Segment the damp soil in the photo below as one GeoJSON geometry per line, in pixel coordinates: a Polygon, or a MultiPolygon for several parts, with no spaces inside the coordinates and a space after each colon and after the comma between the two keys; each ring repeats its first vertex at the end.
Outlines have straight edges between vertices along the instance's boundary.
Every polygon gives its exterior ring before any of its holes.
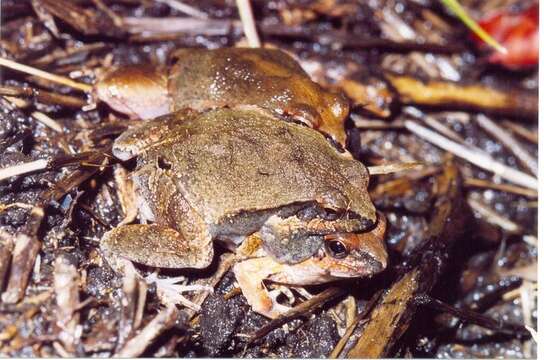
{"type": "MultiPolygon", "coordinates": [[[[524,163],[511,148],[478,125],[477,116],[485,116],[504,129],[532,158],[538,158],[535,115],[523,118],[485,110],[452,108],[447,102],[431,107],[405,102],[383,74],[392,72],[424,81],[436,79],[460,84],[482,84],[492,89],[517,89],[514,93],[536,98],[538,69],[510,70],[486,63],[486,54],[474,47],[464,26],[436,2],[393,0],[365,1],[251,1],[262,42],[293,54],[313,79],[328,89],[344,89],[353,106],[346,127],[349,151],[367,166],[418,161],[425,165],[419,169],[372,177],[369,189],[376,207],[387,217],[388,269],[373,278],[348,280],[301,289],[280,287],[280,301],[294,307],[334,286],[344,292],[311,311],[305,311],[256,339],[247,340],[271,321],[253,311],[238,290],[233,274],[221,262],[230,252],[217,247],[215,263],[203,271],[162,270],[156,275],[162,279],[183,276],[184,284],[211,283],[215,291],[204,299],[198,312],[180,305],[160,324],[153,323],[166,309],[153,283],[143,290],[131,285],[130,276],[113,271],[98,249],[102,235],[126,218],[116,170],[108,150],[116,136],[136,122],[104,105],[77,107],[67,100],[44,100],[39,91],[69,96],[84,104],[92,103],[92,96],[8,69],[0,68],[0,170],[39,159],[58,159],[90,151],[85,159],[0,181],[0,355],[9,357],[110,356],[123,354],[132,339],[139,343],[133,356],[196,357],[271,357],[328,358],[338,349],[339,357],[352,356],[358,344],[371,342],[363,328],[376,319],[371,313],[402,276],[417,268],[422,258],[438,262],[435,274],[421,274],[421,293],[460,309],[477,312],[502,322],[536,328],[537,196],[499,187],[509,182],[428,142],[402,127],[409,120],[428,126],[433,120],[475,151],[481,150],[506,166],[531,174],[524,163]],[[463,211],[450,211],[445,223],[461,223],[464,231],[449,231],[446,225],[436,230],[436,215],[445,203],[462,204],[463,211]],[[446,163],[458,170],[458,190],[453,200],[441,186],[446,163]],[[341,84],[349,79],[365,89],[365,97],[341,84]],[[428,244],[438,237],[449,239],[446,248],[428,244]],[[24,96],[8,96],[6,91],[29,89],[24,96]],[[53,122],[40,121],[35,112],[46,114],[53,122]],[[156,329],[151,337],[142,337],[146,329],[156,329]],[[71,280],[59,286],[65,276],[71,280]]],[[[179,1],[99,0],[92,1],[8,0],[1,1],[0,56],[90,84],[101,70],[132,64],[169,65],[168,54],[179,47],[212,48],[246,45],[235,1],[184,1],[190,8],[188,14],[179,9],[179,1]],[[126,18],[143,20],[169,18],[161,29],[147,23],[145,32],[117,20],[126,18]],[[194,21],[194,26],[175,28],[176,21],[194,21]]],[[[536,344],[527,333],[508,333],[462,320],[446,312],[415,305],[406,311],[380,357],[536,357],[536,344]]],[[[475,17],[489,10],[479,1],[465,1],[475,17]]],[[[531,1],[503,1],[505,6],[524,9],[531,1]]],[[[136,269],[144,278],[158,270],[136,265],[136,269]]],[[[128,174],[136,165],[130,161],[122,166],[128,174]]],[[[196,294],[184,293],[189,300],[196,301],[196,294]]]]}

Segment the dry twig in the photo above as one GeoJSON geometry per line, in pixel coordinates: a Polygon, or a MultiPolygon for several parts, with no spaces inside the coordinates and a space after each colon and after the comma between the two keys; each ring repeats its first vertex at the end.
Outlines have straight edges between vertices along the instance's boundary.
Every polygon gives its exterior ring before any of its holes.
{"type": "Polygon", "coordinates": [[[453,244],[463,232],[465,228],[466,211],[460,193],[460,179],[458,170],[449,162],[445,168],[443,174],[437,178],[438,197],[435,210],[429,224],[429,229],[426,242],[412,257],[407,263],[413,267],[405,273],[400,275],[398,279],[384,294],[379,303],[371,312],[368,323],[364,328],[356,345],[348,351],[347,358],[375,358],[387,356],[397,341],[408,327],[415,310],[414,298],[419,294],[425,294],[432,289],[443,267],[444,262],[453,244]]]}
{"type": "Polygon", "coordinates": [[[30,275],[34,269],[34,264],[40,248],[41,244],[37,237],[38,229],[44,216],[44,212],[42,208],[38,207],[34,207],[31,211],[30,218],[25,229],[15,235],[14,240],[15,246],[13,250],[13,254],[9,276],[6,290],[2,295],[2,301],[9,304],[14,304],[21,300],[27,287],[30,275]]]}
{"type": "Polygon", "coordinates": [[[538,191],[514,185],[508,184],[498,184],[490,181],[469,177],[465,177],[463,181],[465,187],[471,187],[483,189],[490,189],[502,191],[507,192],[518,195],[524,196],[528,198],[535,199],[538,197],[538,191]]]}
{"type": "Polygon", "coordinates": [[[411,170],[418,168],[426,165],[421,162],[405,162],[403,163],[392,163],[380,165],[373,166],[369,166],[368,169],[370,175],[381,175],[411,170]]]}
{"type": "Polygon", "coordinates": [[[0,169],[0,181],[16,176],[22,175],[30,173],[37,171],[44,170],[48,167],[49,163],[48,159],[40,159],[26,163],[14,165],[6,168],[0,169]]]}
{"type": "Polygon", "coordinates": [[[418,295],[415,301],[418,305],[425,305],[439,311],[449,313],[462,320],[470,322],[505,334],[517,336],[527,336],[529,333],[525,327],[521,325],[508,323],[501,320],[496,320],[490,317],[468,309],[459,309],[441,301],[430,297],[425,294],[423,295],[418,295]]]}
{"type": "Polygon", "coordinates": [[[436,43],[399,40],[399,41],[377,37],[368,37],[360,34],[354,35],[345,31],[328,30],[327,32],[310,32],[307,27],[297,26],[285,26],[284,24],[268,23],[263,22],[258,25],[260,32],[268,36],[280,37],[286,39],[290,39],[301,40],[324,45],[332,46],[337,49],[375,50],[378,49],[390,52],[400,53],[419,52],[442,53],[449,54],[463,51],[464,47],[454,44],[440,44],[436,43]]]}
{"type": "Polygon", "coordinates": [[[45,114],[41,112],[37,111],[33,111],[31,115],[40,122],[50,128],[57,132],[62,133],[63,129],[61,125],[56,122],[56,121],[45,114]]]}
{"type": "Polygon", "coordinates": [[[74,81],[68,78],[49,73],[45,71],[37,69],[36,68],[21,64],[5,58],[0,57],[0,65],[7,67],[14,70],[22,72],[42,78],[50,81],[56,83],[63,85],[88,93],[92,91],[93,87],[87,84],[74,81]]]}
{"type": "Polygon", "coordinates": [[[502,216],[483,204],[474,197],[469,197],[468,202],[472,209],[482,216],[485,220],[491,224],[497,225],[507,232],[513,234],[522,234],[523,230],[520,226],[503,216],[502,216]]]}
{"type": "Polygon", "coordinates": [[[0,293],[4,287],[4,282],[8,273],[14,244],[14,236],[1,229],[0,230],[0,293]]]}
{"type": "Polygon", "coordinates": [[[270,332],[288,322],[296,318],[310,314],[328,302],[345,294],[346,290],[336,287],[332,287],[325,290],[319,294],[304,302],[296,306],[283,315],[271,321],[249,337],[248,343],[251,343],[265,336],[270,332]]]}
{"type": "Polygon", "coordinates": [[[349,325],[345,333],[339,341],[331,353],[329,357],[334,359],[339,357],[352,334],[359,325],[365,325],[360,322],[366,318],[370,311],[375,305],[378,299],[382,296],[382,292],[377,292],[370,300],[365,306],[364,310],[359,313],[353,320],[349,325]]]}
{"type": "Polygon", "coordinates": [[[66,254],[61,254],[55,259],[54,268],[54,286],[57,309],[56,324],[59,328],[59,338],[63,345],[64,350],[73,357],[80,340],[81,333],[78,329],[80,320],[79,313],[76,311],[79,304],[79,275],[75,266],[66,254]]]}
{"type": "Polygon", "coordinates": [[[467,110],[519,117],[536,119],[538,111],[538,98],[532,93],[513,90],[509,91],[502,91],[478,84],[465,85],[449,82],[433,80],[426,82],[409,76],[387,73],[386,77],[399,94],[401,103],[425,106],[439,106],[443,108],[463,109],[467,110]]]}
{"type": "Polygon", "coordinates": [[[513,121],[504,120],[503,125],[519,136],[530,142],[534,144],[538,144],[538,132],[536,131],[531,131],[527,129],[519,124],[512,122],[513,121]]]}
{"type": "Polygon", "coordinates": [[[181,12],[195,18],[202,19],[208,19],[208,15],[207,14],[192,6],[186,4],[178,0],[157,0],[155,1],[160,2],[166,4],[173,9],[181,12]]]}
{"type": "Polygon", "coordinates": [[[166,308],[161,310],[139,333],[127,342],[121,350],[115,354],[115,357],[127,358],[140,356],[153,341],[161,334],[173,326],[178,318],[178,309],[172,305],[166,308]]]}
{"type": "Polygon", "coordinates": [[[429,126],[433,128],[437,131],[455,141],[463,143],[464,139],[455,132],[439,121],[435,118],[431,116],[425,114],[417,108],[410,106],[403,108],[403,113],[407,114],[416,118],[424,122],[429,126]]]}
{"type": "Polygon", "coordinates": [[[162,18],[142,17],[124,17],[124,25],[130,33],[135,35],[130,40],[139,41],[145,41],[158,40],[160,41],[179,38],[182,35],[195,35],[218,36],[223,36],[228,35],[231,31],[233,24],[232,20],[214,19],[209,19],[205,20],[192,18],[180,17],[171,17],[166,19],[162,18]]]}
{"type": "Polygon", "coordinates": [[[489,133],[492,135],[506,147],[511,151],[511,153],[521,161],[522,165],[536,176],[538,175],[538,163],[536,159],[526,151],[524,147],[514,138],[493,121],[487,117],[479,113],[476,117],[476,122],[489,133]]]}
{"type": "Polygon", "coordinates": [[[145,282],[138,273],[133,264],[129,260],[122,259],[123,279],[123,295],[121,301],[121,317],[118,328],[117,350],[120,351],[122,347],[126,344],[126,341],[137,327],[136,316],[140,317],[141,307],[142,302],[145,302],[145,298],[147,290],[147,286],[145,282]],[[139,297],[143,295],[143,300],[139,297]]]}
{"type": "Polygon", "coordinates": [[[473,151],[467,147],[452,141],[408,119],[405,123],[406,128],[418,136],[445,150],[470,162],[475,165],[484,169],[490,171],[503,178],[514,183],[534,190],[538,190],[538,180],[531,176],[518,170],[514,169],[503,164],[482,153],[473,151]]]}
{"type": "Polygon", "coordinates": [[[86,105],[85,100],[72,96],[55,93],[47,91],[35,89],[28,87],[4,86],[0,86],[0,95],[12,97],[35,98],[39,102],[47,104],[56,104],[74,108],[80,108],[86,105]]]}
{"type": "Polygon", "coordinates": [[[249,46],[255,48],[261,47],[261,43],[258,35],[252,10],[250,0],[236,0],[237,5],[239,13],[242,23],[245,35],[247,39],[249,46]]]}

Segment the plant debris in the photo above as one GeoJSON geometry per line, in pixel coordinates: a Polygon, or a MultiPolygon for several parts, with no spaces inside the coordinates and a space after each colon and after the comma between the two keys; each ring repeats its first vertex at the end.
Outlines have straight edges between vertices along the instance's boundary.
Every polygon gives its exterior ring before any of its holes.
{"type": "MultiPolygon", "coordinates": [[[[8,0],[1,1],[0,81],[0,357],[495,357],[536,358],[537,168],[538,74],[533,47],[530,59],[490,56],[469,42],[471,32],[441,4],[407,0],[351,1],[236,1],[8,0]],[[237,47],[279,48],[292,56],[312,79],[329,92],[342,91],[352,104],[347,122],[336,126],[338,141],[367,166],[371,175],[369,192],[376,207],[387,219],[386,243],[389,261],[385,271],[368,279],[349,279],[326,284],[300,287],[264,282],[290,312],[272,321],[252,311],[231,271],[243,249],[236,254],[216,245],[213,263],[205,269],[156,269],[124,261],[119,272],[110,267],[99,248],[104,233],[119,225],[137,222],[137,204],[129,177],[137,162],[119,162],[112,154],[113,139],[142,120],[111,108],[100,97],[101,82],[111,69],[136,65],[152,85],[156,79],[143,69],[170,69],[172,54],[182,48],[211,49],[237,47]]],[[[511,0],[499,2],[463,2],[463,7],[478,20],[494,10],[509,16],[533,15],[538,2],[511,0]]],[[[527,42],[524,37],[508,36],[508,50],[527,42]]],[[[147,94],[134,103],[148,100],[147,94]]]]}

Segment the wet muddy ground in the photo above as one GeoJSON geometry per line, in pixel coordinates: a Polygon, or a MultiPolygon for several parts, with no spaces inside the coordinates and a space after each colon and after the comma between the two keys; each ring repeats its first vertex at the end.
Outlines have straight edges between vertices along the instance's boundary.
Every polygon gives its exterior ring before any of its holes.
{"type": "MultiPolygon", "coordinates": [[[[476,48],[464,26],[436,2],[383,0],[366,2],[332,1],[252,1],[261,42],[293,54],[312,78],[328,89],[342,89],[351,100],[351,114],[345,125],[349,150],[367,166],[419,161],[425,166],[392,174],[372,176],[369,190],[377,208],[388,217],[386,240],[390,259],[388,270],[370,279],[353,279],[330,284],[286,289],[283,301],[301,310],[285,323],[275,323],[253,312],[239,291],[230,268],[233,256],[218,246],[214,263],[204,271],[160,271],[157,276],[162,279],[183,276],[182,284],[205,283],[214,286],[214,293],[186,293],[187,297],[202,306],[198,313],[184,306],[165,308],[154,284],[140,284],[133,273],[116,274],[103,259],[98,247],[102,234],[119,224],[127,215],[119,178],[134,168],[135,163],[115,164],[108,152],[114,137],[136,122],[102,104],[92,107],[92,95],[2,67],[0,71],[0,169],[40,159],[48,159],[48,169],[0,180],[0,355],[5,356],[47,356],[290,357],[411,357],[536,357],[536,344],[524,326],[536,329],[537,196],[534,188],[507,180],[452,154],[419,135],[410,124],[421,125],[477,154],[482,151],[507,167],[534,177],[532,163],[537,157],[537,68],[509,69],[486,62],[486,53],[476,48]],[[454,84],[444,98],[436,95],[437,81],[454,84]],[[425,85],[433,104],[418,98],[417,84],[425,85]],[[481,86],[471,102],[461,97],[470,86],[481,86]],[[436,299],[466,313],[456,314],[428,299],[436,299]],[[505,92],[511,101],[489,105],[487,98],[499,99],[505,92]],[[303,309],[309,298],[316,298],[314,308],[303,309]],[[403,76],[411,80],[406,85],[398,80],[403,76]],[[520,156],[516,143],[528,156],[520,156]],[[393,307],[387,298],[397,296],[393,307]]],[[[116,66],[146,63],[167,66],[170,51],[183,47],[215,48],[247,45],[235,1],[178,2],[173,0],[1,1],[0,56],[89,84],[103,71],[116,66]]],[[[493,9],[483,1],[463,1],[475,18],[493,9]]],[[[498,1],[492,6],[526,9],[531,1],[498,1]]],[[[136,271],[146,277],[156,271],[136,264],[136,271]]]]}

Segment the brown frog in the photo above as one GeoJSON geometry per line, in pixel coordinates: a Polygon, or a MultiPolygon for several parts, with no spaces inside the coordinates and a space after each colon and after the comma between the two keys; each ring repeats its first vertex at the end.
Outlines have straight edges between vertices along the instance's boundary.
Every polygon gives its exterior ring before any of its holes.
{"type": "Polygon", "coordinates": [[[234,264],[233,271],[244,295],[254,311],[274,319],[290,308],[277,302],[274,297],[269,294],[262,280],[269,280],[280,284],[299,285],[311,285],[324,283],[344,278],[372,276],[385,268],[388,257],[383,241],[386,225],[385,217],[377,212],[378,218],[375,228],[367,232],[359,233],[330,234],[324,237],[323,246],[316,251],[313,256],[299,263],[290,265],[279,263],[265,253],[260,245],[261,239],[255,236],[251,236],[238,248],[237,253],[244,260],[234,264]]]}
{"type": "Polygon", "coordinates": [[[385,224],[382,217],[378,216],[367,192],[368,173],[365,167],[346,153],[341,153],[318,132],[299,124],[280,121],[261,108],[249,106],[244,109],[219,109],[202,112],[182,110],[145,123],[122,134],[114,143],[113,154],[123,161],[138,156],[138,165],[133,177],[139,199],[140,220],[153,224],[122,225],[105,234],[100,246],[106,254],[120,255],[133,261],[151,266],[169,268],[203,268],[209,265],[213,256],[212,240],[218,240],[233,250],[251,234],[261,240],[257,250],[234,269],[243,292],[255,310],[272,318],[285,310],[268,297],[262,285],[263,279],[301,285],[329,281],[336,278],[370,275],[382,270],[388,258],[382,241],[385,224]]]}
{"type": "Polygon", "coordinates": [[[199,49],[180,49],[172,55],[173,64],[168,70],[139,65],[120,68],[107,73],[97,83],[95,88],[98,98],[107,103],[114,109],[133,116],[148,119],[185,108],[203,110],[227,106],[233,108],[240,105],[256,105],[274,114],[304,123],[326,134],[343,146],[345,142],[344,121],[349,111],[349,103],[343,95],[327,91],[311,80],[297,62],[284,52],[273,49],[224,48],[215,50],[199,49]]]}

